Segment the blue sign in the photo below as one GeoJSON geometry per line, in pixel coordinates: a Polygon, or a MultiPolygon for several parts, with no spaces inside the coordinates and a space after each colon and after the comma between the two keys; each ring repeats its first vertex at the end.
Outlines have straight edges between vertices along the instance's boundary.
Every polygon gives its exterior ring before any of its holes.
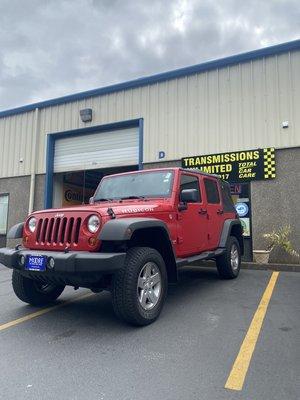
{"type": "Polygon", "coordinates": [[[237,212],[239,216],[240,217],[244,217],[248,214],[249,208],[247,204],[245,203],[237,203],[235,206],[237,212]]]}

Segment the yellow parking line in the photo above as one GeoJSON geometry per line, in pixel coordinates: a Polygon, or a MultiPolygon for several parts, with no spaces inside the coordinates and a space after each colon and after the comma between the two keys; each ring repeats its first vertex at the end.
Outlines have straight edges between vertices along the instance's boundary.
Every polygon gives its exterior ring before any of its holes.
{"type": "Polygon", "coordinates": [[[272,294],[279,274],[279,272],[273,272],[253,318],[247,333],[242,344],[239,352],[233,365],[232,369],[225,385],[225,388],[233,390],[242,390],[244,382],[249,366],[257,341],[272,294]]]}
{"type": "Polygon", "coordinates": [[[91,296],[95,294],[93,293],[86,293],[82,295],[66,301],[62,303],[46,308],[44,308],[20,318],[17,319],[0,325],[0,331],[7,329],[27,321],[47,313],[55,310],[82,299],[91,296]]]}

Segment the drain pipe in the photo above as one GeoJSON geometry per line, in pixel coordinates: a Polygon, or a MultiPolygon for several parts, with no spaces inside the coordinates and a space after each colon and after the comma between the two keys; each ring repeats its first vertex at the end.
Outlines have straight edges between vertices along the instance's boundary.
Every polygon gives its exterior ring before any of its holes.
{"type": "Polygon", "coordinates": [[[33,210],[34,204],[35,185],[36,171],[36,163],[37,155],[36,153],[38,136],[39,124],[39,108],[35,108],[34,123],[34,129],[32,143],[32,149],[31,166],[30,173],[31,171],[30,180],[30,184],[29,203],[28,214],[31,214],[33,210]]]}

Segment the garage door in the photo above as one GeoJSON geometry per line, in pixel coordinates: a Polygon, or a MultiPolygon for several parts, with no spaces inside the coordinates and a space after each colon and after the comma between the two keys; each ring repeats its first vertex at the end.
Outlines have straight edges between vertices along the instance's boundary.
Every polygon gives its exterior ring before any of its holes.
{"type": "Polygon", "coordinates": [[[117,166],[134,165],[138,165],[139,143],[138,127],[134,128],[122,129],[118,130],[88,134],[84,134],[79,136],[67,137],[61,139],[57,139],[55,143],[54,162],[54,172],[62,172],[87,169],[112,167],[117,166]]]}

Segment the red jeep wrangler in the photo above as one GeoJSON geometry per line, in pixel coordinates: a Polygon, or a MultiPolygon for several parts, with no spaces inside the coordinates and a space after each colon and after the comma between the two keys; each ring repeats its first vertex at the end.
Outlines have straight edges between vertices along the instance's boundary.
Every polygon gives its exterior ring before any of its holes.
{"type": "Polygon", "coordinates": [[[145,325],[154,321],[160,314],[166,297],[168,283],[176,283],[178,267],[209,259],[215,260],[221,278],[236,278],[239,273],[243,245],[242,228],[232,201],[228,184],[217,177],[196,171],[177,168],[163,168],[105,176],[99,185],[89,205],[39,211],[30,215],[25,222],[16,225],[9,230],[8,238],[23,238],[23,246],[19,245],[14,249],[0,248],[0,263],[13,270],[12,285],[15,293],[20,300],[33,305],[44,305],[57,299],[66,285],[88,288],[95,292],[111,290],[115,313],[123,320],[136,325],[145,325]]]}

